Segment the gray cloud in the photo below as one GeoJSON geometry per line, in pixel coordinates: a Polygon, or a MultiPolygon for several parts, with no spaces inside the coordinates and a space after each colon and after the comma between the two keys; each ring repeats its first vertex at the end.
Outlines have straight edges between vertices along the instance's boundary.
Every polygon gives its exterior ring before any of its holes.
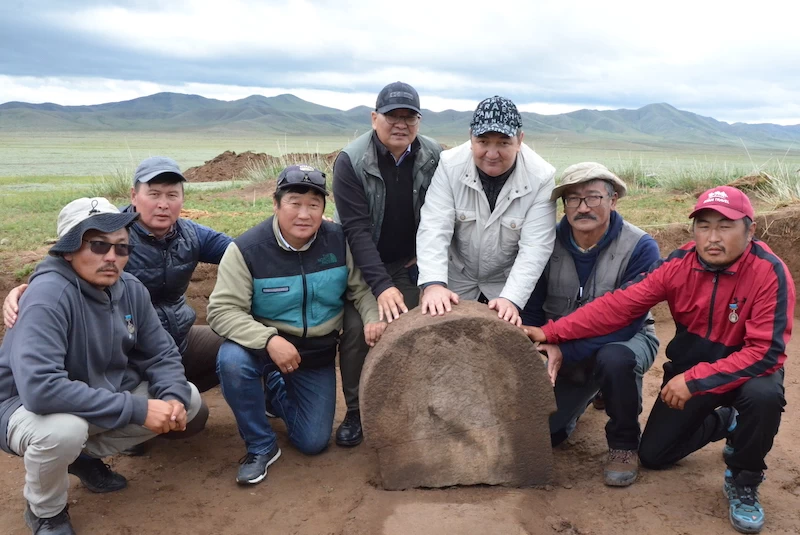
{"type": "MultiPolygon", "coordinates": [[[[365,0],[353,0],[348,10],[331,1],[305,2],[251,2],[240,0],[204,9],[201,2],[184,1],[170,4],[147,0],[78,0],[67,3],[54,0],[9,1],[0,8],[0,75],[43,77],[92,77],[173,85],[191,83],[262,87],[293,87],[372,94],[390,80],[403,78],[424,93],[450,99],[477,100],[497,92],[518,101],[605,107],[634,107],[662,101],[703,114],[735,120],[769,120],[800,116],[800,74],[795,65],[800,45],[777,29],[754,40],[742,39],[740,30],[763,14],[721,15],[718,26],[683,19],[671,11],[653,14],[633,1],[624,13],[603,12],[601,7],[535,6],[523,1],[510,3],[508,12],[480,11],[458,2],[449,7],[429,6],[434,20],[376,17],[374,5],[365,0]],[[670,20],[684,25],[670,34],[670,20]],[[651,25],[654,17],[664,17],[662,26],[651,25]]],[[[762,12],[769,10],[770,0],[765,0],[762,12]]],[[[786,11],[785,4],[780,17],[792,18],[786,11]]]]}

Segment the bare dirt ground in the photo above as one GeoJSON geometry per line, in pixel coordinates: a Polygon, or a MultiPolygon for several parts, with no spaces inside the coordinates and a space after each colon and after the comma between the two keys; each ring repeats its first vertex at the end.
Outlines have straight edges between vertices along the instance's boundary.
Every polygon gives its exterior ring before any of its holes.
{"type": "Polygon", "coordinates": [[[238,154],[232,151],[226,151],[211,160],[207,161],[202,165],[187,169],[184,174],[186,179],[192,182],[206,182],[225,181],[245,178],[249,170],[263,166],[272,166],[281,167],[288,162],[310,162],[322,158],[330,166],[335,159],[338,151],[323,155],[316,155],[297,153],[290,153],[280,158],[263,153],[256,153],[249,151],[238,154]]]}
{"type": "MultiPolygon", "coordinates": [[[[201,435],[182,442],[158,441],[146,456],[138,458],[116,456],[107,461],[130,480],[127,490],[107,495],[92,494],[71,478],[70,509],[76,530],[83,534],[247,534],[254,533],[320,535],[563,534],[567,535],[636,534],[734,534],[727,519],[726,502],[722,495],[722,443],[712,444],[668,470],[657,472],[642,469],[638,483],[622,490],[603,486],[601,472],[606,449],[604,437],[605,414],[589,408],[568,444],[555,450],[555,481],[544,489],[515,489],[496,487],[475,487],[389,492],[378,488],[377,458],[367,442],[350,450],[333,445],[317,457],[306,457],[289,446],[283,423],[273,420],[284,454],[270,470],[268,480],[254,487],[240,488],[233,481],[243,449],[232,414],[216,388],[204,395],[212,411],[207,428],[201,435]]],[[[800,534],[800,420],[792,413],[800,397],[800,386],[793,367],[800,356],[800,342],[795,338],[789,345],[786,381],[787,413],[768,459],[768,479],[762,486],[762,501],[767,513],[766,534],[800,534]]],[[[28,532],[22,519],[24,470],[20,458],[0,453],[0,534],[21,535],[28,532]]],[[[760,235],[787,263],[795,277],[800,273],[800,257],[795,242],[800,239],[799,212],[785,211],[759,219],[760,235]]],[[[657,332],[663,344],[656,364],[645,378],[643,425],[661,385],[663,349],[675,330],[663,305],[657,311],[657,332]]],[[[204,322],[206,298],[213,287],[215,268],[206,265],[197,270],[188,297],[204,322]]],[[[17,284],[12,271],[22,264],[42,257],[46,249],[0,258],[0,296],[17,284]]],[[[665,254],[688,238],[685,227],[678,225],[654,232],[665,254]]],[[[335,426],[344,416],[344,403],[340,395],[335,426]]]]}

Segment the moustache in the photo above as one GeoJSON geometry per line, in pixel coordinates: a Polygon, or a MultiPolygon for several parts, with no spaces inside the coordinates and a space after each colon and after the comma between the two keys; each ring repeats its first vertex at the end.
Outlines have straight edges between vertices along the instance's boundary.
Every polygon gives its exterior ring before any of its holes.
{"type": "Polygon", "coordinates": [[[718,246],[714,245],[712,246],[708,246],[704,248],[704,252],[708,252],[712,250],[721,251],[719,252],[725,253],[726,249],[722,246],[718,246]]]}
{"type": "Polygon", "coordinates": [[[116,266],[112,265],[107,265],[97,270],[97,273],[111,273],[118,274],[119,270],[116,266]]]}
{"type": "Polygon", "coordinates": [[[594,220],[598,219],[594,216],[590,214],[579,214],[575,216],[574,220],[576,221],[584,219],[594,220]]]}

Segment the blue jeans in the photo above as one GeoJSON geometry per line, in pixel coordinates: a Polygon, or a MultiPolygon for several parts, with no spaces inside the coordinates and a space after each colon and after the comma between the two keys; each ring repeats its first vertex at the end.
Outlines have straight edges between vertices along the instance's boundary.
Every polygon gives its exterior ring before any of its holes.
{"type": "Polygon", "coordinates": [[[273,411],[285,422],[290,442],[300,451],[309,455],[320,453],[327,447],[331,434],[335,410],[336,384],[334,363],[318,368],[308,369],[301,367],[292,373],[281,376],[265,350],[257,351],[247,349],[233,342],[225,341],[220,348],[217,361],[217,370],[223,395],[234,413],[240,434],[245,442],[248,453],[263,455],[268,453],[276,446],[277,438],[265,413],[265,396],[269,396],[273,411]]]}

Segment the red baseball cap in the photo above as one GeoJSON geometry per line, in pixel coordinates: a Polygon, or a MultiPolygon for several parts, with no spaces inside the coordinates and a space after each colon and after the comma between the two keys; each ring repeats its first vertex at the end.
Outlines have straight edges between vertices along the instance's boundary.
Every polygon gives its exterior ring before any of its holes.
{"type": "Polygon", "coordinates": [[[750,201],[746,194],[740,190],[736,188],[728,186],[720,186],[708,190],[701,194],[692,212],[689,217],[694,218],[701,210],[708,209],[714,210],[731,220],[736,220],[744,218],[746,216],[754,220],[754,210],[750,201]]]}

